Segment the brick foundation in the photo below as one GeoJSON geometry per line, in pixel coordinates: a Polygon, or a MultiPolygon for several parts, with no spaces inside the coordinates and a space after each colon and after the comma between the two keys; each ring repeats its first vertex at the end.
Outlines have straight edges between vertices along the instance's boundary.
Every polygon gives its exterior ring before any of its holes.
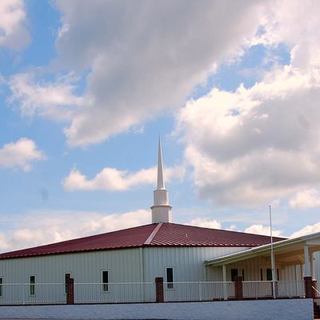
{"type": "Polygon", "coordinates": [[[66,303],[69,304],[74,304],[74,279],[69,276],[71,275],[67,275],[66,280],[66,286],[67,290],[66,297],[66,303]]]}
{"type": "Polygon", "coordinates": [[[238,300],[242,300],[243,298],[243,285],[242,280],[243,282],[242,276],[237,276],[236,275],[234,284],[235,286],[235,299],[238,300]]]}
{"type": "Polygon", "coordinates": [[[312,278],[311,276],[307,276],[305,277],[304,277],[305,293],[305,298],[312,298],[313,294],[312,283],[312,278]]]}

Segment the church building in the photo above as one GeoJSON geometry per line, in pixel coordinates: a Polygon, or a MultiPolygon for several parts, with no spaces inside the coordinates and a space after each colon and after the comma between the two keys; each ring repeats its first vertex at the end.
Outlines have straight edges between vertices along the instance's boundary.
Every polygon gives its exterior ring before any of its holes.
{"type": "Polygon", "coordinates": [[[319,264],[315,262],[316,252],[320,250],[320,233],[294,239],[274,237],[272,245],[268,236],[231,231],[198,227],[173,223],[169,197],[165,185],[161,145],[159,141],[158,157],[157,186],[154,192],[154,202],[151,208],[150,224],[122,230],[25,249],[0,254],[0,304],[22,304],[65,303],[68,295],[69,285],[72,279],[72,299],[77,303],[151,302],[157,301],[157,284],[160,283],[164,301],[191,301],[225,299],[233,299],[239,295],[235,282],[241,281],[241,294],[243,298],[300,297],[310,295],[310,285],[320,274],[319,264]],[[275,264],[273,270],[271,262],[271,247],[274,253],[275,264]]]}

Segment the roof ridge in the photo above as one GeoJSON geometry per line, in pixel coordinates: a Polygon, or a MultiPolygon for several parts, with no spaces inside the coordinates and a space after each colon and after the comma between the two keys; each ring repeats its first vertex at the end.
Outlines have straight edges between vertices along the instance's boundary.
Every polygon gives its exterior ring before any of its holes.
{"type": "Polygon", "coordinates": [[[149,236],[143,244],[146,245],[152,244],[151,243],[152,241],[156,235],[163,224],[164,223],[159,223],[149,236]]]}

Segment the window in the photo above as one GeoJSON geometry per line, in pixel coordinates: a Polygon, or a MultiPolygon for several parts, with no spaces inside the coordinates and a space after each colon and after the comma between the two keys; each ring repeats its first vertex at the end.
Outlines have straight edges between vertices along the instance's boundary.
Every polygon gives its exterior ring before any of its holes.
{"type": "Polygon", "coordinates": [[[272,281],[272,269],[268,268],[266,271],[267,281],[272,281]]]}
{"type": "Polygon", "coordinates": [[[109,278],[108,271],[102,271],[102,283],[103,291],[106,291],[104,292],[108,291],[108,286],[109,278]]]}
{"type": "Polygon", "coordinates": [[[174,281],[173,274],[173,269],[171,266],[170,268],[166,268],[166,277],[167,287],[168,289],[172,289],[173,287],[173,279],[174,281]]]}
{"type": "Polygon", "coordinates": [[[2,287],[3,282],[3,278],[0,278],[0,298],[3,294],[2,287]]]}
{"type": "Polygon", "coordinates": [[[231,269],[231,281],[235,281],[235,280],[238,275],[238,269],[231,269]]]}
{"type": "Polygon", "coordinates": [[[68,289],[67,284],[68,279],[70,279],[71,278],[71,274],[70,273],[66,273],[65,276],[65,293],[67,294],[68,289]]]}
{"type": "Polygon", "coordinates": [[[35,295],[35,276],[30,276],[30,282],[29,280],[30,286],[29,285],[30,294],[31,296],[35,295]]]}
{"type": "Polygon", "coordinates": [[[260,272],[260,280],[263,281],[263,270],[261,267],[260,272]]]}
{"type": "MultiPolygon", "coordinates": [[[[272,269],[268,268],[267,271],[267,279],[268,281],[272,281],[272,269]]],[[[278,279],[277,280],[281,279],[279,277],[279,269],[276,269],[276,275],[275,273],[276,279],[274,280],[278,279]]]]}

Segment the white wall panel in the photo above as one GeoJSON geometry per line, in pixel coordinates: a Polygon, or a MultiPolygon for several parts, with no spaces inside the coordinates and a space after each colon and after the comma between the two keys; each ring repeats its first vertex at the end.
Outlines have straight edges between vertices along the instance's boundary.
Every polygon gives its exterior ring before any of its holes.
{"type": "Polygon", "coordinates": [[[158,248],[144,248],[144,257],[145,281],[154,281],[155,277],[163,277],[165,281],[165,267],[174,267],[174,281],[204,281],[206,272],[204,265],[204,261],[243,250],[247,248],[227,247],[229,248],[219,247],[210,247],[186,248],[174,247],[172,248],[164,247],[158,248]]]}
{"type": "MultiPolygon", "coordinates": [[[[70,273],[76,283],[102,283],[101,273],[103,269],[109,271],[109,282],[141,282],[140,263],[139,249],[124,249],[122,250],[115,250],[59,255],[55,255],[39,257],[2,260],[0,262],[0,275],[3,279],[3,297],[0,297],[0,304],[5,302],[5,298],[10,299],[17,297],[17,303],[28,303],[37,302],[40,296],[47,296],[50,292],[51,298],[63,303],[65,301],[64,290],[65,273],[70,273]],[[31,275],[36,276],[36,297],[30,296],[28,283],[31,275]],[[15,289],[13,285],[8,286],[7,283],[25,283],[25,289],[17,288],[15,289]],[[56,286],[40,285],[40,283],[60,283],[60,286],[56,286]]],[[[84,299],[95,299],[102,294],[102,286],[98,285],[92,285],[84,291],[84,285],[75,285],[75,298],[82,301],[84,299]],[[85,292],[91,296],[83,296],[85,292]]],[[[110,290],[100,298],[108,301],[113,299],[114,288],[110,285],[110,290]]],[[[136,288],[131,289],[137,295],[136,288]]]]}

